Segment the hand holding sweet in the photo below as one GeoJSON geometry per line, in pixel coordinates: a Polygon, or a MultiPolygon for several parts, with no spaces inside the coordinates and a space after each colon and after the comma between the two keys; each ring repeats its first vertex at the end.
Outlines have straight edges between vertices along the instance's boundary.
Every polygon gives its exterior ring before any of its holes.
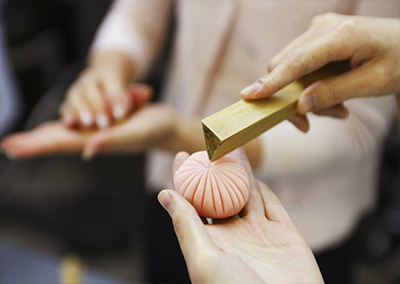
{"type": "MultiPolygon", "coordinates": [[[[178,193],[172,190],[163,190],[159,195],[159,201],[171,216],[180,245],[186,261],[191,279],[193,283],[323,283],[322,277],[310,247],[295,227],[282,205],[272,191],[262,183],[254,180],[249,163],[243,151],[236,151],[234,156],[245,168],[250,178],[250,196],[247,204],[239,214],[226,219],[213,220],[213,224],[208,224],[205,219],[201,219],[191,204],[178,193]]],[[[175,158],[173,172],[174,174],[182,163],[190,156],[186,153],[180,151],[175,158]]]]}

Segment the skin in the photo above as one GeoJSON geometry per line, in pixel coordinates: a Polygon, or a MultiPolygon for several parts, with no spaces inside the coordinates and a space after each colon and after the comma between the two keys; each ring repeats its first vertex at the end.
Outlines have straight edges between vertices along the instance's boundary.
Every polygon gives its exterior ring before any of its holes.
{"type": "MultiPolygon", "coordinates": [[[[179,194],[172,190],[163,190],[158,197],[159,201],[171,216],[180,245],[188,267],[190,277],[193,283],[324,283],[322,277],[310,247],[295,227],[283,206],[275,195],[266,185],[254,179],[249,163],[243,150],[238,150],[234,152],[236,159],[244,166],[249,175],[251,183],[249,201],[239,214],[226,219],[214,220],[209,225],[205,219],[201,219],[191,204],[179,194]]],[[[182,163],[190,156],[186,152],[181,152],[176,155],[173,170],[173,175],[182,163]]]]}
{"type": "MultiPolygon", "coordinates": [[[[84,160],[89,160],[99,154],[124,153],[139,153],[156,148],[167,150],[176,153],[181,150],[192,153],[197,151],[204,150],[205,144],[200,119],[180,116],[170,105],[162,103],[146,103],[151,97],[152,89],[148,86],[142,84],[139,88],[131,87],[133,100],[135,104],[134,112],[126,119],[108,128],[103,129],[93,128],[84,130],[66,127],[61,120],[44,123],[32,130],[10,135],[4,138],[1,143],[1,148],[10,159],[32,158],[47,155],[81,153],[84,160]],[[148,90],[143,92],[144,88],[148,90]]],[[[260,146],[257,139],[244,146],[252,157],[253,166],[257,166],[259,159],[258,151],[260,146]]]]}
{"type": "MultiPolygon", "coordinates": [[[[125,54],[115,51],[111,51],[91,58],[88,67],[71,87],[60,109],[62,123],[71,129],[62,129],[59,121],[43,125],[33,131],[9,136],[2,141],[2,148],[9,157],[21,158],[60,153],[78,152],[83,149],[83,157],[89,159],[98,153],[127,152],[141,152],[153,148],[167,149],[176,152],[182,149],[191,153],[200,150],[205,150],[199,118],[179,116],[169,105],[160,105],[152,108],[150,104],[138,112],[139,106],[135,105],[135,95],[145,96],[149,89],[140,84],[129,85],[135,74],[135,67],[125,54]],[[157,108],[166,116],[162,123],[166,128],[158,127],[156,122],[146,121],[140,118],[146,117],[150,120],[161,116],[152,116],[157,108]],[[121,112],[113,111],[120,102],[127,107],[121,112]],[[87,128],[85,133],[80,134],[75,131],[76,128],[87,128]],[[141,135],[137,136],[136,127],[141,127],[141,135]],[[104,132],[97,130],[96,126],[104,127],[104,132]],[[144,125],[139,125],[137,121],[144,121],[144,125]],[[62,141],[59,137],[69,138],[62,141]],[[44,140],[41,135],[49,138],[44,140]],[[144,132],[144,126],[148,127],[144,132]]],[[[289,120],[305,133],[310,127],[305,113],[312,111],[317,114],[343,118],[347,117],[348,112],[341,102],[354,97],[383,95],[400,91],[400,19],[340,15],[329,13],[315,17],[307,31],[292,42],[273,58],[269,66],[270,73],[256,81],[256,91],[250,92],[246,87],[242,92],[242,96],[247,99],[258,99],[270,96],[278,90],[304,75],[316,70],[331,61],[349,59],[352,69],[344,74],[314,83],[303,92],[297,106],[299,114],[289,120]]],[[[244,147],[253,167],[259,166],[262,150],[260,141],[256,139],[244,147]]]]}
{"type": "MultiPolygon", "coordinates": [[[[60,120],[45,123],[30,131],[10,135],[1,140],[1,148],[9,158],[31,158],[46,155],[77,153],[81,152],[84,160],[89,160],[99,154],[126,153],[139,153],[156,148],[176,152],[183,150],[191,153],[205,149],[205,145],[200,117],[187,117],[180,114],[170,105],[162,103],[146,103],[150,100],[153,91],[151,87],[145,84],[131,83],[135,75],[135,65],[126,54],[118,51],[110,51],[105,53],[95,54],[90,58],[88,67],[84,70],[66,92],[66,96],[60,107],[60,120]]],[[[257,167],[260,163],[261,151],[261,143],[256,139],[244,146],[253,167],[257,167]]]]}
{"type": "Polygon", "coordinates": [[[59,109],[60,115],[63,123],[69,127],[88,128],[105,128],[117,122],[126,117],[135,110],[134,102],[129,91],[130,83],[134,75],[134,67],[128,56],[121,52],[117,51],[109,51],[104,53],[95,55],[90,58],[88,67],[81,72],[77,79],[67,90],[65,99],[59,109]]]}
{"type": "Polygon", "coordinates": [[[349,60],[351,70],[340,75],[316,82],[307,88],[302,94],[297,105],[297,109],[300,114],[291,120],[300,129],[306,130],[309,126],[305,114],[311,111],[317,114],[343,118],[347,116],[347,109],[340,103],[351,98],[377,96],[400,92],[400,19],[341,15],[333,13],[327,13],[314,18],[308,30],[290,43],[272,59],[268,68],[270,73],[257,80],[253,87],[247,87],[240,93],[245,99],[255,100],[267,97],[299,78],[320,68],[330,62],[335,61],[349,60]]]}

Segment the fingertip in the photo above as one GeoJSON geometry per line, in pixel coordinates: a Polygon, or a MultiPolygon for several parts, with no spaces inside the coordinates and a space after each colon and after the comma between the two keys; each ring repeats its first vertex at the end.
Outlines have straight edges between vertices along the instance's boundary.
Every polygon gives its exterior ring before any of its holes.
{"type": "Polygon", "coordinates": [[[16,155],[12,152],[8,150],[9,151],[4,151],[5,156],[10,160],[16,160],[18,158],[17,155],[16,155]]]}
{"type": "Polygon", "coordinates": [[[306,115],[298,114],[297,114],[288,119],[289,123],[290,122],[297,128],[301,131],[305,133],[306,133],[309,131],[310,125],[308,119],[306,115]]]}
{"type": "Polygon", "coordinates": [[[294,122],[295,127],[299,129],[301,131],[306,134],[306,132],[307,134],[310,128],[308,121],[307,122],[296,124],[294,122]]]}
{"type": "Polygon", "coordinates": [[[190,156],[189,153],[188,153],[184,151],[181,151],[177,153],[175,157],[175,159],[180,160],[185,160],[190,156]]]}
{"type": "Polygon", "coordinates": [[[258,99],[259,97],[259,93],[262,89],[264,86],[263,81],[260,79],[254,83],[246,87],[240,91],[240,95],[245,99],[258,99]]]}
{"type": "Polygon", "coordinates": [[[87,162],[93,159],[93,158],[99,151],[99,150],[102,146],[103,142],[101,137],[96,137],[97,136],[94,137],[88,141],[87,145],[84,148],[82,152],[81,157],[83,161],[87,162]]]}
{"type": "Polygon", "coordinates": [[[120,121],[122,119],[126,116],[126,108],[123,104],[119,103],[115,103],[113,106],[112,111],[114,118],[116,121],[120,121]]]}
{"type": "Polygon", "coordinates": [[[15,134],[10,134],[6,136],[2,139],[0,143],[1,147],[1,148],[4,152],[8,150],[8,148],[15,144],[15,143],[19,141],[19,138],[24,134],[22,133],[13,133],[15,134]]]}
{"type": "Polygon", "coordinates": [[[159,202],[163,207],[167,212],[168,210],[168,209],[172,202],[172,198],[169,192],[170,190],[163,189],[160,193],[159,193],[157,197],[159,202]]]}
{"type": "MultiPolygon", "coordinates": [[[[317,106],[317,95],[313,92],[309,94],[302,94],[298,101],[297,105],[297,109],[300,114],[305,114],[308,112],[315,110],[317,106]]],[[[306,89],[305,93],[307,91],[306,89]]]]}
{"type": "Polygon", "coordinates": [[[93,157],[94,153],[93,149],[89,148],[90,147],[85,147],[83,151],[82,152],[81,157],[82,161],[87,162],[89,162],[93,157]]]}
{"type": "Polygon", "coordinates": [[[110,125],[110,121],[109,117],[105,114],[104,113],[100,113],[96,115],[96,122],[97,126],[101,129],[108,128],[110,125]]]}
{"type": "Polygon", "coordinates": [[[337,117],[336,115],[335,117],[343,119],[347,118],[349,115],[349,110],[343,103],[339,103],[341,104],[338,104],[336,109],[337,113],[337,117]]]}
{"type": "Polygon", "coordinates": [[[186,152],[182,151],[176,154],[173,163],[173,175],[174,177],[175,173],[184,162],[188,159],[190,155],[186,152]]]}
{"type": "Polygon", "coordinates": [[[315,114],[323,116],[329,116],[335,118],[342,119],[346,119],[349,115],[349,110],[341,103],[329,108],[316,111],[314,111],[315,114]]]}
{"type": "Polygon", "coordinates": [[[1,140],[0,145],[2,150],[5,151],[6,148],[11,144],[12,136],[13,135],[10,135],[5,137],[1,140]]]}

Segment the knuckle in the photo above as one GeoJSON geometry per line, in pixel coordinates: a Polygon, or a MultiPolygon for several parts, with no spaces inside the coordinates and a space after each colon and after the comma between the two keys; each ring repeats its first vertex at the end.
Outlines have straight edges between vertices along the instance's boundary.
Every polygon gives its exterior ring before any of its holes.
{"type": "Polygon", "coordinates": [[[285,65],[286,66],[296,70],[297,72],[302,73],[307,73],[308,71],[308,66],[305,62],[306,57],[304,53],[298,50],[292,50],[294,51],[290,51],[287,56],[284,63],[285,65]]]}
{"type": "Polygon", "coordinates": [[[334,105],[341,101],[343,92],[342,91],[342,87],[338,84],[334,82],[328,82],[324,80],[322,80],[315,84],[312,91],[316,94],[317,98],[317,109],[324,109],[326,108],[334,105]]]}
{"type": "Polygon", "coordinates": [[[326,106],[324,107],[328,107],[336,104],[342,101],[343,88],[342,85],[338,84],[333,81],[328,84],[326,84],[324,85],[325,89],[325,94],[327,94],[326,106]]]}
{"type": "Polygon", "coordinates": [[[352,19],[348,19],[344,21],[338,26],[337,31],[338,33],[353,34],[357,28],[358,24],[358,22],[352,19]]]}
{"type": "Polygon", "coordinates": [[[325,13],[315,16],[312,21],[312,25],[317,25],[323,23],[329,22],[337,18],[338,16],[338,14],[332,12],[329,12],[325,13]]]}

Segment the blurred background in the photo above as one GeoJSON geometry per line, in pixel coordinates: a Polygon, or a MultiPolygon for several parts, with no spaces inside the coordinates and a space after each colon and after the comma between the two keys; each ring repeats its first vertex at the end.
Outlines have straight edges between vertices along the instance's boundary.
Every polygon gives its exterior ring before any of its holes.
{"type": "MultiPolygon", "coordinates": [[[[145,199],[143,174],[144,160],[142,155],[131,155],[98,157],[87,163],[82,162],[79,156],[59,156],[22,161],[10,161],[4,155],[0,155],[0,209],[1,219],[0,242],[0,283],[59,283],[60,266],[82,262],[84,266],[84,279],[86,283],[122,283],[147,282],[148,275],[143,247],[144,243],[142,207],[145,199]]],[[[0,101],[1,135],[32,128],[41,123],[58,117],[57,110],[66,89],[85,65],[85,58],[95,32],[110,3],[109,1],[14,1],[0,0],[0,65],[8,65],[8,69],[0,68],[7,80],[1,82],[3,89],[9,90],[9,99],[0,101]],[[6,120],[3,113],[10,114],[6,120]]],[[[400,283],[400,142],[397,122],[393,120],[393,128],[388,138],[382,163],[379,190],[379,208],[372,214],[364,219],[358,230],[356,239],[360,248],[357,266],[358,283],[400,283]]],[[[164,57],[162,57],[147,81],[157,89],[160,85],[164,69],[164,57]]],[[[167,43],[165,54],[169,53],[167,43]]]]}

